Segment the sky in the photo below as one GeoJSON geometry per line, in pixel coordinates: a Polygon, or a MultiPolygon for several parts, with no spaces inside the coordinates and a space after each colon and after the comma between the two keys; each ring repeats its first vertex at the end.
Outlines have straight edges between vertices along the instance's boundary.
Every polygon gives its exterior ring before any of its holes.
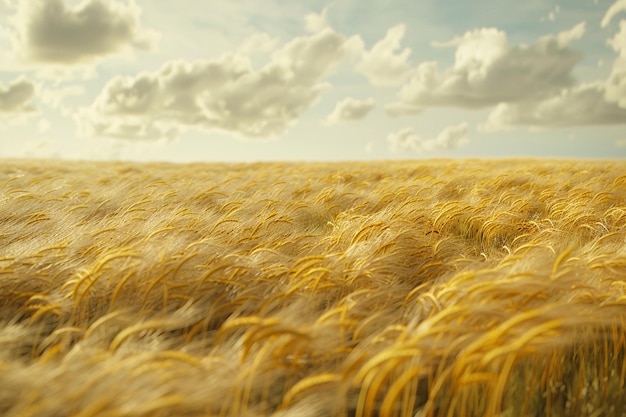
{"type": "Polygon", "coordinates": [[[557,158],[626,158],[626,0],[479,0],[462,2],[457,0],[312,0],[304,2],[281,0],[0,0],[0,158],[44,158],[183,162],[296,160],[300,161],[526,157],[557,158]]]}

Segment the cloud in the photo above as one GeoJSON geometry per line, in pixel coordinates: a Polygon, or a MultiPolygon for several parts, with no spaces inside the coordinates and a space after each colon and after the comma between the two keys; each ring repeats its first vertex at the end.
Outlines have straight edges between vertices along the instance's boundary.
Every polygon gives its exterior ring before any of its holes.
{"type": "Polygon", "coordinates": [[[607,44],[611,46],[618,54],[621,58],[626,58],[626,20],[622,20],[620,23],[620,30],[614,37],[607,40],[607,44]]]}
{"type": "Polygon", "coordinates": [[[308,32],[313,33],[319,32],[329,27],[327,16],[327,12],[329,8],[325,7],[320,14],[314,13],[310,13],[305,16],[305,27],[308,32]]]}
{"type": "Polygon", "coordinates": [[[479,29],[471,31],[448,42],[432,44],[438,47],[456,47],[455,61],[453,66],[441,72],[436,62],[426,62],[419,65],[408,82],[401,88],[398,101],[387,106],[387,113],[391,116],[419,113],[423,108],[438,106],[469,108],[480,108],[493,106],[503,102],[515,102],[546,95],[572,85],[574,81],[572,70],[581,59],[581,55],[569,49],[569,44],[583,35],[585,30],[585,23],[580,23],[569,30],[553,35],[544,36],[531,45],[509,46],[505,33],[496,29],[479,29]]]}
{"type": "Polygon", "coordinates": [[[497,131],[506,130],[518,126],[529,126],[539,128],[556,128],[572,126],[612,124],[621,124],[626,123],[626,109],[619,107],[617,103],[606,101],[605,96],[605,85],[601,82],[584,84],[562,91],[558,94],[540,101],[531,101],[515,103],[501,103],[490,113],[485,124],[479,128],[484,131],[497,131]]]}
{"type": "MultiPolygon", "coordinates": [[[[486,122],[478,128],[483,131],[499,131],[521,126],[528,126],[534,128],[557,128],[573,126],[626,124],[626,20],[621,20],[620,25],[620,31],[606,42],[619,54],[614,62],[608,79],[564,88],[543,97],[532,97],[525,100],[498,104],[489,115],[486,122]]],[[[561,41],[565,45],[570,39],[564,37],[561,41]]],[[[617,14],[615,7],[619,2],[613,5],[609,11],[614,10],[617,14]]]]}
{"type": "Polygon", "coordinates": [[[70,65],[92,62],[104,56],[117,53],[129,48],[150,49],[155,45],[157,36],[155,32],[144,29],[139,22],[140,10],[134,1],[124,3],[114,0],[84,0],[75,7],[68,8],[63,0],[23,0],[18,3],[18,10],[12,21],[15,28],[14,39],[14,48],[19,57],[27,62],[63,64],[70,65]]]}
{"type": "Polygon", "coordinates": [[[390,144],[390,149],[394,152],[400,152],[411,151],[419,153],[429,152],[441,150],[449,150],[458,148],[468,142],[467,137],[468,126],[466,122],[458,125],[447,127],[440,132],[435,139],[424,139],[415,133],[412,128],[405,128],[397,132],[391,133],[387,136],[387,140],[390,144]]]}
{"type": "Polygon", "coordinates": [[[612,67],[611,73],[606,83],[605,97],[608,101],[615,102],[621,107],[626,109],[626,20],[622,20],[620,23],[620,31],[612,38],[608,40],[608,44],[619,54],[615,60],[612,67]]]}
{"type": "Polygon", "coordinates": [[[334,110],[327,116],[326,121],[327,124],[334,124],[349,121],[356,121],[365,118],[370,111],[374,108],[375,104],[374,99],[370,98],[366,100],[359,100],[349,97],[338,102],[335,106],[334,110]]]}
{"type": "Polygon", "coordinates": [[[615,63],[609,78],[606,83],[605,92],[605,99],[611,102],[615,102],[619,106],[624,109],[626,109],[626,58],[618,58],[615,63]]]}
{"type": "Polygon", "coordinates": [[[361,45],[362,50],[361,54],[361,58],[357,65],[357,70],[364,74],[373,85],[382,86],[399,85],[406,79],[409,74],[410,68],[408,61],[411,51],[408,47],[399,52],[401,42],[404,36],[406,29],[405,25],[401,24],[393,27],[388,30],[385,37],[377,43],[368,51],[361,45]]]}
{"type": "Polygon", "coordinates": [[[626,11],[626,0],[617,0],[606,12],[601,22],[601,27],[606,28],[614,16],[623,11],[626,11]]]}
{"type": "Polygon", "coordinates": [[[273,53],[269,62],[257,70],[253,68],[248,57],[240,55],[226,55],[216,59],[192,62],[169,62],[156,72],[140,74],[134,77],[116,77],[109,82],[90,107],[81,111],[77,118],[83,132],[91,135],[138,139],[151,139],[171,135],[189,128],[223,131],[242,138],[265,139],[279,136],[330,87],[322,80],[349,54],[350,40],[328,28],[311,35],[295,38],[273,53]]]}
{"type": "Polygon", "coordinates": [[[0,113],[21,113],[35,111],[32,102],[36,89],[35,84],[22,78],[14,81],[4,88],[0,83],[0,113]]]}

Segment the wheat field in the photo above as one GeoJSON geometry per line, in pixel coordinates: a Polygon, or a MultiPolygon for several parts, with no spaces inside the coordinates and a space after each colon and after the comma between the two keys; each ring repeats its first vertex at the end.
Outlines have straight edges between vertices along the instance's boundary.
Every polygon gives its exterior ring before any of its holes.
{"type": "Polygon", "coordinates": [[[626,416],[626,163],[613,161],[501,160],[443,160],[333,163],[177,164],[0,160],[0,414],[7,416],[370,416],[524,416],[626,416]]]}

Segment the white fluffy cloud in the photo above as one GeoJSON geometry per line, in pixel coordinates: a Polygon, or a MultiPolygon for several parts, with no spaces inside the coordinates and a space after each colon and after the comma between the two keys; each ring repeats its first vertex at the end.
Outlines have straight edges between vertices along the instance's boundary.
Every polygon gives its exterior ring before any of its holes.
{"type": "Polygon", "coordinates": [[[613,5],[609,7],[602,20],[601,25],[603,28],[608,26],[613,17],[619,13],[626,10],[626,0],[617,0],[613,5]]]}
{"type": "Polygon", "coordinates": [[[614,61],[611,73],[606,83],[605,98],[611,102],[615,102],[621,107],[626,109],[626,20],[622,20],[620,23],[620,31],[612,38],[608,42],[619,55],[614,61]]]}
{"type": "Polygon", "coordinates": [[[314,34],[296,38],[274,52],[269,62],[259,69],[253,68],[248,58],[241,55],[230,55],[211,60],[192,62],[169,62],[156,72],[140,74],[134,77],[116,77],[108,83],[92,105],[81,112],[77,119],[86,133],[95,136],[106,136],[133,139],[150,139],[174,136],[180,129],[195,128],[224,131],[240,137],[263,139],[279,136],[307,109],[313,104],[328,86],[323,80],[349,53],[351,40],[327,28],[314,34]]]}
{"type": "MultiPolygon", "coordinates": [[[[533,97],[523,100],[498,104],[489,115],[486,122],[480,128],[484,131],[498,131],[523,126],[538,128],[555,128],[572,126],[626,124],[626,20],[621,20],[619,32],[606,41],[618,54],[613,64],[609,79],[564,88],[543,97],[533,97]]],[[[611,19],[619,12],[626,9],[626,3],[617,0],[608,10],[602,22],[602,26],[607,26],[611,19]]],[[[562,43],[567,43],[568,39],[564,39],[562,43]]]]}
{"type": "Polygon", "coordinates": [[[305,16],[305,27],[307,31],[311,33],[315,33],[323,30],[329,27],[327,19],[327,13],[328,9],[324,8],[321,13],[310,13],[305,16]]]}
{"type": "Polygon", "coordinates": [[[392,133],[387,136],[387,140],[390,144],[390,149],[394,152],[403,152],[410,151],[420,153],[444,150],[456,149],[468,142],[467,137],[468,126],[466,122],[458,125],[446,127],[434,139],[424,139],[415,133],[412,128],[405,128],[399,131],[392,133]]]}
{"type": "Polygon", "coordinates": [[[0,113],[21,113],[34,111],[32,100],[35,94],[36,89],[33,83],[24,79],[17,79],[5,87],[0,84],[0,113]]]}
{"type": "Polygon", "coordinates": [[[424,107],[441,106],[476,108],[493,106],[503,102],[515,102],[543,96],[574,84],[572,70],[582,57],[569,48],[570,43],[584,34],[586,24],[582,23],[570,29],[555,35],[544,36],[531,45],[509,46],[506,33],[495,29],[479,29],[468,32],[463,35],[448,42],[433,44],[442,47],[456,46],[455,65],[442,72],[436,62],[427,62],[418,66],[408,83],[404,85],[399,94],[399,101],[387,106],[387,113],[392,116],[419,113],[424,107]]]}
{"type": "Polygon", "coordinates": [[[29,62],[64,64],[69,65],[94,61],[103,56],[110,55],[131,47],[145,49],[153,47],[157,36],[155,32],[144,29],[139,22],[140,9],[132,0],[128,3],[115,0],[84,0],[74,7],[68,7],[63,0],[21,0],[18,4],[17,14],[13,17],[14,33],[14,46],[16,53],[20,58],[29,62]]]}
{"type": "Polygon", "coordinates": [[[602,82],[590,83],[563,90],[558,94],[543,100],[514,103],[501,103],[489,114],[487,122],[480,128],[485,131],[499,131],[518,126],[527,126],[541,128],[555,128],[572,126],[622,124],[626,123],[626,109],[618,107],[617,103],[606,101],[605,96],[605,87],[602,82]]]}
{"type": "Polygon", "coordinates": [[[349,97],[348,97],[336,103],[334,110],[327,116],[326,121],[327,124],[334,124],[346,121],[353,121],[365,118],[369,112],[375,107],[375,101],[371,98],[364,100],[359,100],[349,97]]]}
{"type": "Polygon", "coordinates": [[[364,74],[372,84],[377,86],[398,85],[402,83],[409,75],[410,67],[408,61],[411,51],[408,47],[399,51],[406,29],[405,25],[401,24],[393,27],[388,30],[384,38],[372,46],[369,51],[363,49],[361,53],[361,57],[356,69],[364,74]]]}

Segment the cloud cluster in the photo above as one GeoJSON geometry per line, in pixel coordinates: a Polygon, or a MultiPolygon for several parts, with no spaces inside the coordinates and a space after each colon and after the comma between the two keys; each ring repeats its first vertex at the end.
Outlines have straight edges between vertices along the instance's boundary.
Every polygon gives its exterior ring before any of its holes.
{"type": "Polygon", "coordinates": [[[467,135],[468,127],[467,123],[462,123],[458,125],[446,127],[434,139],[424,139],[415,133],[412,128],[405,128],[399,131],[392,133],[387,136],[387,140],[390,145],[390,149],[394,152],[403,152],[410,151],[418,153],[422,153],[443,150],[449,150],[458,148],[468,142],[467,135]]]}
{"type": "Polygon", "coordinates": [[[387,106],[387,113],[392,116],[418,113],[426,107],[447,106],[469,108],[490,107],[502,102],[514,102],[542,96],[572,85],[574,81],[572,70],[581,58],[580,54],[570,50],[569,44],[583,35],[586,26],[582,22],[569,30],[555,35],[549,35],[541,38],[531,45],[509,46],[505,32],[494,29],[480,29],[471,31],[448,42],[434,44],[441,47],[456,46],[455,62],[453,66],[444,71],[440,71],[436,62],[426,62],[417,67],[408,83],[403,86],[399,94],[399,101],[387,106]]]}
{"type": "Polygon", "coordinates": [[[21,113],[34,111],[32,100],[35,94],[36,89],[33,83],[24,79],[17,79],[4,88],[0,83],[0,113],[21,113]]]}
{"type": "MultiPolygon", "coordinates": [[[[158,70],[111,78],[89,106],[73,113],[82,133],[89,136],[139,140],[171,139],[189,129],[223,132],[241,138],[264,140],[279,137],[305,113],[330,87],[327,78],[334,73],[341,63],[350,62],[353,72],[361,74],[374,86],[400,86],[395,102],[385,105],[386,114],[393,117],[418,114],[429,107],[492,109],[481,129],[485,131],[499,131],[521,126],[540,128],[626,123],[626,20],[620,21],[618,30],[606,42],[617,54],[608,79],[582,84],[576,82],[574,71],[582,56],[570,46],[585,34],[586,27],[584,22],[562,32],[541,37],[530,44],[512,45],[505,32],[494,28],[474,29],[446,42],[435,42],[432,46],[454,50],[454,63],[445,69],[436,62],[410,63],[411,49],[402,45],[407,29],[403,23],[389,28],[384,36],[368,48],[360,36],[347,37],[330,27],[326,8],[320,13],[307,14],[303,23],[307,34],[282,44],[268,33],[258,33],[245,40],[234,53],[198,61],[168,61],[158,70]]],[[[134,0],[75,0],[73,7],[68,0],[5,0],[15,11],[9,30],[15,51],[26,61],[44,67],[67,70],[96,67],[81,65],[97,62],[107,56],[135,48],[148,49],[155,47],[158,35],[140,24],[141,10],[134,0]]],[[[35,90],[42,104],[69,112],[61,103],[64,97],[83,94],[84,90],[66,86],[54,90],[19,78],[6,87],[0,86],[0,112],[11,114],[34,111],[35,90]]],[[[423,139],[408,127],[387,136],[391,149],[424,152],[456,148],[467,141],[467,123],[446,128],[433,139],[423,139]]],[[[324,121],[329,125],[364,119],[375,106],[374,100],[348,97],[338,102],[324,121]]],[[[607,27],[619,12],[626,11],[626,0],[617,0],[606,11],[600,26],[607,27]]],[[[560,10],[557,6],[547,18],[551,21],[560,10]]]]}
{"type": "MultiPolygon", "coordinates": [[[[485,131],[498,131],[520,126],[527,126],[535,128],[553,128],[589,125],[603,125],[626,124],[626,20],[621,20],[619,32],[606,41],[618,54],[613,64],[609,79],[594,82],[570,86],[556,91],[550,90],[542,97],[507,102],[498,104],[489,115],[486,122],[480,128],[485,131]]],[[[622,11],[626,11],[626,2],[622,0],[617,0],[607,11],[601,23],[603,27],[607,26],[615,15],[622,11]]]]}
{"type": "Polygon", "coordinates": [[[353,121],[360,120],[366,117],[375,105],[375,101],[371,98],[364,100],[359,100],[349,97],[347,97],[336,104],[334,109],[326,118],[326,123],[330,125],[348,121],[353,121]]]}
{"type": "Polygon", "coordinates": [[[353,49],[353,41],[327,27],[311,35],[295,38],[273,53],[269,62],[259,69],[253,68],[248,57],[237,55],[229,55],[210,60],[193,62],[169,62],[156,72],[139,74],[135,77],[116,77],[108,83],[92,105],[81,113],[78,119],[86,132],[96,136],[123,137],[130,139],[149,139],[171,135],[182,129],[193,128],[224,131],[239,137],[256,139],[277,137],[319,98],[320,94],[329,87],[323,80],[353,49]]]}
{"type": "MultiPolygon", "coordinates": [[[[555,128],[571,126],[620,124],[626,123],[626,20],[621,20],[620,31],[606,42],[618,53],[608,79],[586,84],[577,84],[572,73],[582,56],[570,48],[571,43],[584,35],[586,23],[581,23],[563,32],[542,37],[530,45],[510,46],[504,32],[494,29],[477,29],[445,43],[434,43],[438,47],[456,47],[454,65],[442,72],[435,61],[418,65],[409,81],[401,89],[398,96],[399,100],[386,106],[387,115],[394,116],[417,114],[429,107],[493,108],[486,121],[480,128],[484,131],[499,131],[521,126],[537,128],[555,128]]],[[[608,9],[601,26],[606,26],[617,13],[626,9],[626,2],[619,0],[608,9]]],[[[405,132],[405,137],[411,137],[405,132]]]]}
{"type": "Polygon", "coordinates": [[[84,0],[75,7],[68,8],[63,0],[23,0],[18,3],[17,12],[13,19],[14,31],[14,48],[19,57],[27,62],[71,65],[94,61],[104,56],[116,53],[128,48],[148,49],[154,46],[157,38],[155,32],[144,29],[139,22],[140,8],[132,1],[125,3],[115,0],[84,0]]]}
{"type": "MultiPolygon", "coordinates": [[[[335,31],[329,26],[325,8],[320,14],[311,13],[305,17],[305,26],[310,35],[295,38],[281,47],[276,47],[276,40],[266,35],[249,38],[236,53],[209,60],[192,62],[175,61],[166,63],[160,70],[131,77],[116,77],[109,82],[90,106],[79,113],[76,118],[83,133],[90,136],[141,139],[170,138],[189,128],[222,131],[241,138],[264,139],[278,137],[318,100],[321,94],[331,86],[324,79],[333,72],[342,61],[353,60],[357,70],[363,74],[375,85],[393,85],[403,82],[410,70],[408,59],[411,51],[407,48],[401,50],[400,44],[405,32],[405,25],[400,25],[390,28],[384,38],[367,50],[360,36],[347,37],[335,31]],[[261,46],[265,53],[272,53],[268,63],[259,68],[253,68],[250,57],[261,46]]],[[[349,98],[339,103],[325,121],[329,124],[364,118],[374,107],[373,99],[360,101],[349,98]]]]}

